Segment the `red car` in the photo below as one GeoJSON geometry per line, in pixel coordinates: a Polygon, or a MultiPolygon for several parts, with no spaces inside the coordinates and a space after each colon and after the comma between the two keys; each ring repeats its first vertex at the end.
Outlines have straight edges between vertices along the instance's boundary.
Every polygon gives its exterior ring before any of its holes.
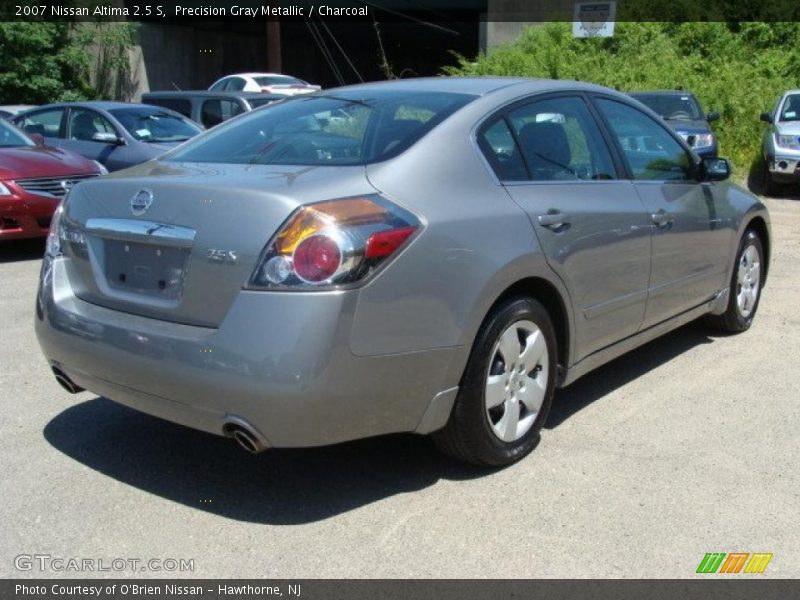
{"type": "Polygon", "coordinates": [[[39,144],[5,120],[0,119],[0,240],[47,236],[52,215],[61,200],[72,186],[84,179],[97,176],[108,172],[99,163],[84,158],[80,155],[39,144]]]}

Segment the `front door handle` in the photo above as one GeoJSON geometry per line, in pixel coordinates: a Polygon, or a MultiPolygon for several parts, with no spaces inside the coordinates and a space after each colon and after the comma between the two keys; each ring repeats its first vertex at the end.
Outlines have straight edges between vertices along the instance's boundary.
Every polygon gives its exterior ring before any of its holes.
{"type": "Polygon", "coordinates": [[[669,226],[675,221],[675,217],[671,213],[667,213],[665,210],[661,209],[658,212],[651,215],[652,221],[656,226],[660,228],[664,228],[669,226]]]}
{"type": "Polygon", "coordinates": [[[570,223],[570,217],[563,213],[557,211],[537,216],[538,223],[543,226],[554,230],[559,229],[570,223]]]}

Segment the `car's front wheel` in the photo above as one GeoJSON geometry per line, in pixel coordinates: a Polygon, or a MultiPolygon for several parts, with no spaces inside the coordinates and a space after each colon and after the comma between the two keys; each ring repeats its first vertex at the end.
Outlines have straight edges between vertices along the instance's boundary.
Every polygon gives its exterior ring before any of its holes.
{"type": "Polygon", "coordinates": [[[552,401],[556,376],[556,340],[551,320],[545,308],[535,300],[528,298],[512,298],[498,305],[486,319],[475,341],[450,418],[445,428],[433,435],[437,443],[445,453],[458,459],[480,465],[501,466],[515,462],[529,453],[537,444],[552,401]]]}
{"type": "Polygon", "coordinates": [[[736,333],[747,330],[751,325],[759,305],[764,269],[764,254],[762,242],[757,234],[749,229],[743,236],[739,246],[730,285],[729,300],[726,312],[721,315],[711,318],[711,323],[718,329],[727,333],[736,333]]]}

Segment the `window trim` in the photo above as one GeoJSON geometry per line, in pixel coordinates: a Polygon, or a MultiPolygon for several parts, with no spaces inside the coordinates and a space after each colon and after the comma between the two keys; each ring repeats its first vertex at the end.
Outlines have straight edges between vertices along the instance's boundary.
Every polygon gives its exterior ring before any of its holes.
{"type": "Polygon", "coordinates": [[[627,162],[619,155],[616,143],[586,91],[578,89],[537,92],[511,101],[494,110],[476,124],[473,128],[471,136],[474,147],[496,184],[506,186],[530,185],[599,184],[611,184],[630,179],[627,162]],[[556,99],[566,97],[581,99],[586,107],[590,117],[595,124],[609,154],[615,173],[615,179],[588,180],[584,179],[568,180],[536,181],[531,179],[530,171],[527,161],[522,152],[517,135],[509,121],[508,114],[524,106],[538,101],[556,99]],[[486,155],[481,147],[480,136],[499,119],[504,120],[512,135],[517,149],[522,157],[528,176],[527,180],[510,180],[500,178],[493,166],[492,162],[486,155]]]}
{"type": "Polygon", "coordinates": [[[598,92],[588,93],[588,98],[597,113],[597,117],[602,121],[610,142],[619,154],[624,164],[627,179],[634,183],[680,184],[695,183],[700,182],[700,166],[701,160],[682,138],[664,123],[660,117],[655,118],[639,108],[632,102],[628,102],[626,99],[598,92]],[[681,147],[688,156],[691,169],[690,178],[682,181],[662,179],[642,180],[634,177],[632,168],[619,142],[605,116],[595,101],[601,99],[616,102],[638,112],[652,121],[659,127],[681,147]]]}

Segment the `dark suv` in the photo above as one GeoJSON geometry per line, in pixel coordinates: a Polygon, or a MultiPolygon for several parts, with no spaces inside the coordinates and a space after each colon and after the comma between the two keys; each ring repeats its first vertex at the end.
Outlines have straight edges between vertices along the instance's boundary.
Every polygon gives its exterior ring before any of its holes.
{"type": "Polygon", "coordinates": [[[149,92],[142,95],[142,102],[171,109],[208,128],[212,127],[236,115],[285,98],[287,96],[253,92],[211,92],[202,90],[200,91],[169,91],[149,92]]]}
{"type": "Polygon", "coordinates": [[[676,133],[681,136],[700,157],[716,157],[718,153],[718,145],[709,123],[716,120],[720,117],[719,112],[711,112],[705,113],[695,95],[689,92],[681,90],[667,90],[663,91],[637,92],[628,94],[644,104],[663,118],[676,133]]]}

